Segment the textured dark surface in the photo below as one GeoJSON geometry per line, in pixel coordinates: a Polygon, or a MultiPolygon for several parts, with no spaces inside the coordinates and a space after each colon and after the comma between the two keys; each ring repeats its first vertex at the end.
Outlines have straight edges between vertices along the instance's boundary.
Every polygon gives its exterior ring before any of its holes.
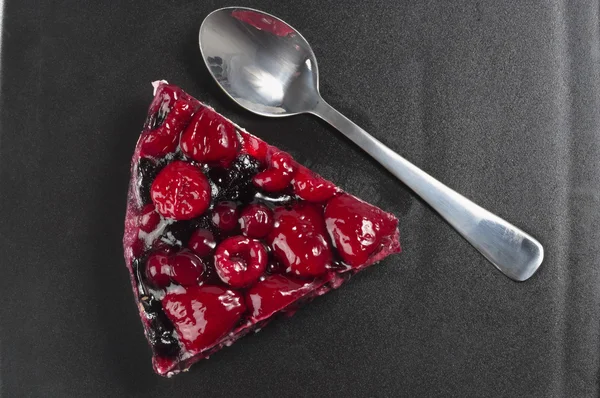
{"type": "Polygon", "coordinates": [[[126,1],[6,0],[1,65],[0,164],[0,394],[7,397],[164,396],[406,396],[597,397],[600,368],[600,232],[600,43],[597,1],[369,1],[238,1],[281,17],[300,30],[312,44],[319,60],[323,97],[377,137],[445,183],[536,236],[546,246],[546,261],[532,280],[518,285],[500,274],[422,202],[341,136],[309,115],[271,121],[242,111],[222,95],[206,74],[197,46],[197,29],[208,11],[230,4],[220,1],[126,1]],[[151,98],[150,81],[163,78],[177,84],[263,138],[283,148],[348,190],[399,216],[405,252],[363,273],[339,290],[317,300],[290,319],[278,321],[171,380],[154,376],[122,257],[121,240],[130,157],[151,98]]]}

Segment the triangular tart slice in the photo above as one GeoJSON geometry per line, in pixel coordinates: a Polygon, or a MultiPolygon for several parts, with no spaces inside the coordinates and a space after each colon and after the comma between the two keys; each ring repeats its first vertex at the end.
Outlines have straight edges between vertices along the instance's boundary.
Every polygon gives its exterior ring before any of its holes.
{"type": "Polygon", "coordinates": [[[175,86],[162,81],[154,83],[155,95],[132,159],[124,238],[125,258],[147,338],[152,348],[154,369],[159,375],[170,376],[183,370],[251,331],[263,326],[278,313],[292,314],[300,304],[338,287],[353,274],[393,253],[400,252],[398,221],[394,216],[349,194],[297,162],[287,153],[250,134],[175,86]]]}

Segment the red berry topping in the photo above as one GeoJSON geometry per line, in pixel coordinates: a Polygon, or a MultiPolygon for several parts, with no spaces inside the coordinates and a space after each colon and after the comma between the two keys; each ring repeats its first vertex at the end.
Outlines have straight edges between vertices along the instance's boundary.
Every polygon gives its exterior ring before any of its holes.
{"type": "Polygon", "coordinates": [[[302,166],[299,166],[294,176],[292,184],[293,184],[295,194],[301,199],[312,202],[324,202],[333,196],[337,189],[335,185],[319,176],[307,168],[302,166]]]}
{"type": "Polygon", "coordinates": [[[172,271],[172,279],[178,284],[182,286],[190,286],[198,284],[201,280],[206,268],[206,267],[202,260],[195,254],[187,250],[183,250],[173,256],[170,260],[172,271]]]}
{"type": "Polygon", "coordinates": [[[266,206],[262,204],[251,204],[244,208],[239,219],[240,226],[243,234],[251,238],[262,238],[268,235],[273,226],[273,212],[266,206]]]}
{"type": "Polygon", "coordinates": [[[155,206],[152,204],[146,204],[141,210],[139,218],[139,228],[143,231],[148,233],[153,231],[157,226],[160,221],[160,216],[155,210],[155,206]]]}
{"type": "Polygon", "coordinates": [[[219,343],[236,325],[240,320],[242,315],[246,309],[242,296],[236,292],[216,286],[205,286],[195,286],[186,288],[185,293],[168,293],[162,301],[163,307],[167,316],[173,323],[182,344],[192,354],[198,353],[219,343]]]}
{"type": "Polygon", "coordinates": [[[268,256],[265,248],[260,241],[250,239],[243,236],[234,236],[226,239],[219,244],[215,252],[215,266],[217,273],[222,281],[235,288],[240,288],[248,286],[258,279],[265,272],[268,256]]]}
{"type": "Polygon", "coordinates": [[[208,163],[213,163],[223,161],[227,162],[232,160],[236,157],[239,143],[234,126],[222,116],[210,109],[205,108],[200,110],[195,114],[190,123],[181,136],[180,146],[185,155],[199,162],[208,163]]]}
{"type": "Polygon", "coordinates": [[[328,232],[343,261],[354,267],[369,264],[369,257],[375,254],[383,247],[387,245],[392,252],[399,252],[400,248],[396,241],[392,238],[397,227],[398,220],[391,215],[384,212],[376,207],[347,194],[343,194],[330,200],[325,209],[325,219],[328,232]]]}
{"type": "Polygon", "coordinates": [[[321,212],[320,207],[306,202],[294,205],[290,210],[283,207],[276,208],[274,212],[275,224],[267,239],[276,257],[284,266],[286,272],[305,277],[317,276],[325,273],[332,260],[332,255],[326,235],[325,226],[321,212]]]}
{"type": "Polygon", "coordinates": [[[250,155],[262,163],[266,163],[267,154],[269,149],[269,145],[263,141],[256,137],[246,132],[242,131],[240,133],[243,139],[243,150],[250,155]]]}
{"type": "Polygon", "coordinates": [[[172,108],[166,116],[162,124],[157,128],[144,133],[140,139],[140,143],[141,149],[139,154],[143,157],[161,157],[167,154],[175,151],[179,138],[181,132],[191,118],[195,109],[185,100],[179,99],[174,103],[172,108]]]}
{"type": "Polygon", "coordinates": [[[292,303],[310,292],[313,288],[312,282],[308,281],[295,279],[291,277],[280,275],[271,275],[258,282],[247,292],[246,301],[249,307],[251,315],[253,321],[259,321],[267,318],[276,312],[285,308],[292,303]]]}
{"type": "Polygon", "coordinates": [[[210,195],[211,189],[208,180],[200,170],[192,165],[182,161],[174,161],[166,166],[156,177],[151,187],[151,197],[157,211],[164,216],[178,220],[187,220],[198,216],[208,209],[210,202],[210,195]]]}
{"type": "Polygon", "coordinates": [[[216,246],[216,241],[213,233],[206,229],[199,229],[194,231],[188,242],[188,247],[197,254],[202,257],[210,256],[216,246]]]}
{"type": "Polygon", "coordinates": [[[238,211],[236,203],[227,201],[217,204],[213,210],[212,221],[215,226],[222,231],[226,232],[234,230],[237,226],[238,216],[238,211]]]}
{"type": "Polygon", "coordinates": [[[172,270],[168,254],[159,252],[150,255],[146,263],[145,273],[148,282],[153,286],[157,288],[163,288],[167,286],[171,283],[170,279],[172,270]]]}
{"type": "Polygon", "coordinates": [[[291,182],[295,168],[295,163],[292,157],[284,151],[277,151],[270,156],[268,169],[255,175],[253,179],[254,184],[265,191],[270,192],[275,192],[284,190],[291,182]]]}

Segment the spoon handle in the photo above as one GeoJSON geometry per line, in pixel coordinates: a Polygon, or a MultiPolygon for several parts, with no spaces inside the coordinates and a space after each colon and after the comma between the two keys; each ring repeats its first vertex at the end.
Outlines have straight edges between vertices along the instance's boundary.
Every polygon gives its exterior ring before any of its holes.
{"type": "Polygon", "coordinates": [[[528,234],[488,211],[446,186],[393,151],[354,123],[323,100],[321,98],[311,113],[323,119],[341,132],[375,159],[400,180],[408,186],[432,207],[471,244],[502,272],[511,279],[518,281],[525,281],[535,273],[543,259],[543,246],[528,234]]]}

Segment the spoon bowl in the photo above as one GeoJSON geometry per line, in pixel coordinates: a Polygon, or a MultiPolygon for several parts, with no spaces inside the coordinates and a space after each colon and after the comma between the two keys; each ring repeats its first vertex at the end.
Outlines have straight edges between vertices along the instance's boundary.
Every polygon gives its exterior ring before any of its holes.
{"type": "Polygon", "coordinates": [[[269,14],[253,9],[238,7],[230,7],[217,10],[208,15],[200,27],[199,42],[203,58],[210,72],[225,93],[240,105],[250,111],[263,116],[280,117],[304,113],[311,113],[325,120],[370,155],[429,204],[435,210],[486,258],[508,277],[516,281],[524,281],[531,277],[541,265],[544,255],[543,247],[537,240],[518,228],[479,206],[440,182],[399,155],[351,121],[324,101],[319,94],[318,71],[316,58],[309,44],[299,32],[283,21],[269,14]]]}
{"type": "Polygon", "coordinates": [[[308,42],[293,28],[283,21],[273,16],[256,10],[240,8],[224,8],[212,12],[203,22],[200,29],[200,49],[204,59],[213,76],[229,96],[241,106],[259,115],[280,117],[310,112],[314,110],[320,98],[318,87],[318,70],[316,58],[308,42]]]}

